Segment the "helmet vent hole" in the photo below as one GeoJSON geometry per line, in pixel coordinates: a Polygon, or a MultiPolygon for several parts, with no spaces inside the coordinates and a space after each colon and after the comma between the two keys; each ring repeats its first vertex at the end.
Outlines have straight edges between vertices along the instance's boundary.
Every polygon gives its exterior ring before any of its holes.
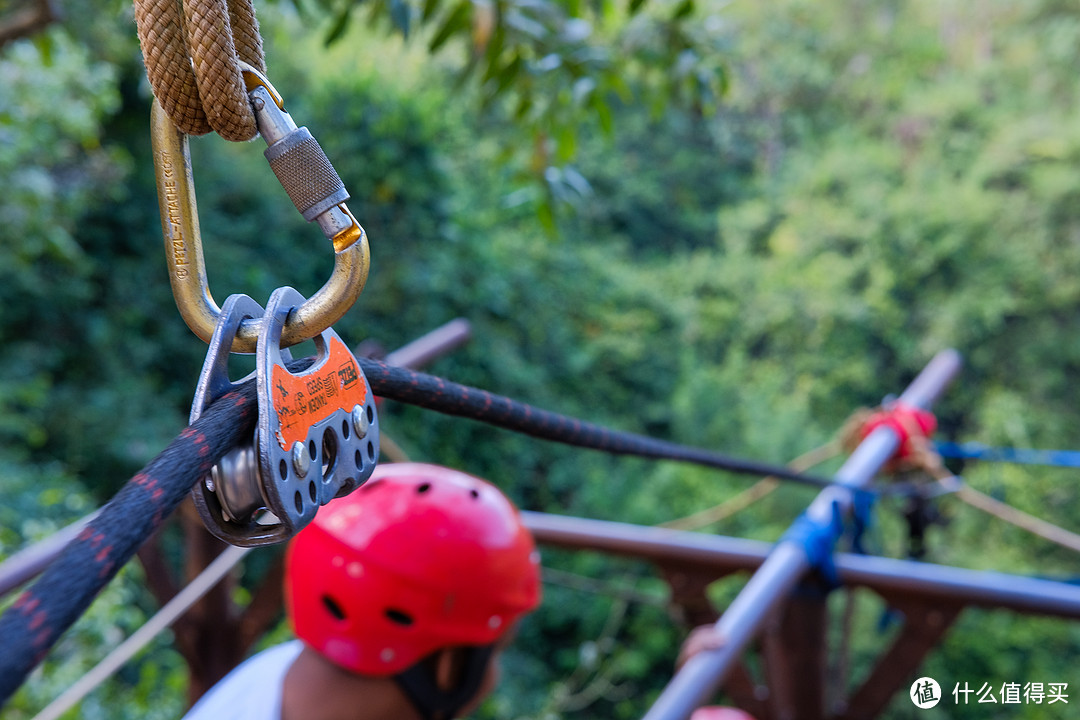
{"type": "Polygon", "coordinates": [[[416,490],[418,494],[423,494],[429,491],[431,487],[430,483],[424,483],[419,485],[416,490]]]}
{"type": "Polygon", "coordinates": [[[323,595],[321,599],[324,606],[331,615],[337,620],[342,621],[346,619],[346,615],[342,609],[334,599],[327,595],[323,595]]]}
{"type": "Polygon", "coordinates": [[[384,615],[391,621],[399,625],[407,627],[412,625],[414,621],[410,615],[400,610],[392,608],[388,608],[384,611],[384,615]]]}

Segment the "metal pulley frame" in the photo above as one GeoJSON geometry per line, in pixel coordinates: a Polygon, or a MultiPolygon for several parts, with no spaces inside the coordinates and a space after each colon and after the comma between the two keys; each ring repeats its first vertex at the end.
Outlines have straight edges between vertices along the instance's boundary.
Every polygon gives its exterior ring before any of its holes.
{"type": "Polygon", "coordinates": [[[330,326],[349,309],[364,287],[370,265],[366,233],[346,206],[350,194],[310,131],[292,121],[281,96],[260,70],[242,61],[238,65],[259,133],[267,143],[265,157],[291,200],[307,221],[316,223],[335,248],[335,267],[328,282],[309,299],[288,287],[273,292],[266,311],[247,295],[232,295],[220,310],[208,289],[187,135],[175,126],[156,99],[151,112],[151,133],[164,243],[172,288],[178,308],[191,330],[210,344],[189,417],[193,423],[210,404],[237,386],[227,377],[229,353],[257,354],[259,422],[251,445],[230,451],[191,493],[208,530],[226,542],[243,547],[284,542],[313,518],[318,507],[362,484],[372,473],[378,454],[378,430],[373,396],[356,360],[330,326]],[[286,347],[313,338],[319,352],[313,366],[294,375],[286,365],[293,360],[286,347]]]}
{"type": "Polygon", "coordinates": [[[228,379],[228,355],[238,329],[243,321],[259,323],[256,378],[260,417],[252,444],[232,450],[191,493],[195,504],[209,532],[230,544],[247,547],[280,543],[291,537],[313,519],[319,507],[363,484],[373,472],[379,453],[379,431],[374,396],[355,358],[334,330],[327,329],[314,338],[318,353],[312,365],[297,372],[290,371],[291,353],[280,344],[288,315],[304,302],[303,295],[286,286],[273,292],[265,311],[247,295],[232,295],[226,302],[211,341],[194,398],[190,419],[193,423],[207,406],[238,385],[228,379]]]}

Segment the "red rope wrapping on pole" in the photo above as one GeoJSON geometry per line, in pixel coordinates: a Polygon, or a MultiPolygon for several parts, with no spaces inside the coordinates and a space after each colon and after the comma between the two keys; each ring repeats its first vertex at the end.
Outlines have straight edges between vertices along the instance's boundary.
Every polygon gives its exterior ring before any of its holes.
{"type": "Polygon", "coordinates": [[[937,429],[937,419],[931,411],[913,406],[907,403],[896,401],[881,408],[871,411],[862,411],[854,416],[847,430],[847,436],[844,440],[845,449],[850,452],[877,428],[883,426],[892,429],[899,437],[899,445],[895,454],[883,469],[890,474],[919,467],[931,471],[941,467],[941,461],[934,451],[929,439],[937,429]]]}

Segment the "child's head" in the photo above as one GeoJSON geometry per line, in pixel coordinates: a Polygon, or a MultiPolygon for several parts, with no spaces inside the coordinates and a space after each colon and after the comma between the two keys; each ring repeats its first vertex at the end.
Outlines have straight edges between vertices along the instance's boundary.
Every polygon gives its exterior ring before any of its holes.
{"type": "Polygon", "coordinates": [[[329,503],[289,546],[286,563],[286,599],[289,616],[298,637],[336,665],[358,675],[394,678],[423,716],[451,716],[490,688],[498,643],[521,616],[535,608],[540,598],[539,563],[535,546],[515,507],[495,486],[469,475],[437,466],[411,463],[378,466],[368,483],[349,495],[329,503]]]}

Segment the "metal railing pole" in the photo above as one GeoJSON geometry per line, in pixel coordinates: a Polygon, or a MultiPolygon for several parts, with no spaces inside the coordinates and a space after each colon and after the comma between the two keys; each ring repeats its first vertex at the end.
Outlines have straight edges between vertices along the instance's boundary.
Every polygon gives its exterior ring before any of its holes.
{"type": "MultiPolygon", "coordinates": [[[[838,552],[833,555],[838,577],[845,585],[866,587],[883,596],[898,593],[921,596],[929,602],[952,601],[960,604],[1080,620],[1080,586],[1066,581],[941,565],[931,563],[838,552]]],[[[568,550],[588,550],[651,562],[658,567],[687,565],[704,573],[715,572],[717,577],[728,572],[757,570],[774,547],[774,543],[693,532],[529,511],[521,511],[522,520],[538,544],[568,550]]]]}
{"type": "Polygon", "coordinates": [[[383,361],[389,365],[417,369],[456,349],[470,340],[472,334],[471,323],[463,318],[457,318],[446,323],[386,355],[383,361]]]}
{"type": "MultiPolygon", "coordinates": [[[[705,651],[691,657],[669,683],[645,716],[643,720],[685,720],[698,707],[707,701],[724,680],[733,663],[757,633],[770,613],[811,568],[811,561],[803,544],[789,540],[779,542],[765,561],[714,626],[725,645],[717,649],[705,651]]],[[[835,475],[837,484],[822,490],[805,513],[812,519],[826,525],[837,508],[844,515],[849,513],[855,500],[853,491],[865,487],[897,450],[900,440],[895,430],[881,425],[864,439],[835,475]]],[[[900,402],[927,410],[958,372],[961,362],[959,354],[952,349],[937,354],[899,398],[900,402]]]]}

